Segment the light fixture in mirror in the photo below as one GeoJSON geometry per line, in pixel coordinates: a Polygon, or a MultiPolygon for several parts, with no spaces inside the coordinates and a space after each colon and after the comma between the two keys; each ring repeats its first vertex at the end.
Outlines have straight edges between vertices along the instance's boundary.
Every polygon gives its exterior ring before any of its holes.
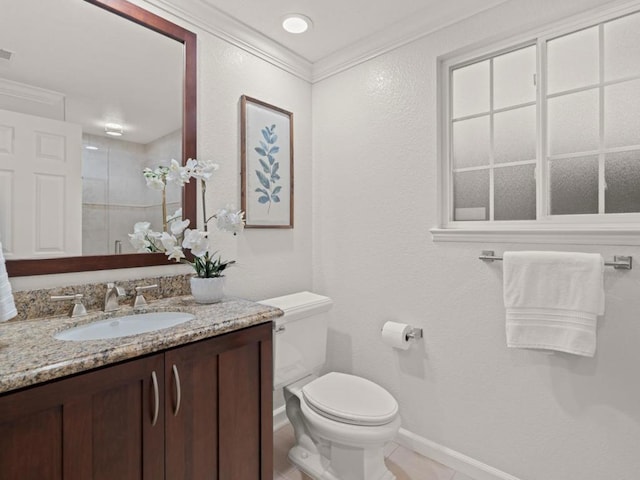
{"type": "MultiPolygon", "coordinates": [[[[16,192],[0,147],[0,198],[0,236],[4,244],[15,251],[21,242],[6,241],[4,231],[24,229],[23,224],[40,222],[44,227],[39,234],[26,237],[38,248],[28,258],[7,254],[7,269],[10,276],[44,274],[168,264],[163,254],[135,254],[129,247],[127,234],[141,217],[139,208],[152,208],[154,201],[143,196],[148,193],[143,181],[138,185],[143,167],[168,164],[171,158],[196,158],[196,35],[183,28],[123,0],[88,0],[68,2],[51,2],[47,0],[24,0],[38,5],[21,13],[16,2],[8,12],[18,14],[10,20],[20,27],[20,37],[53,38],[55,34],[43,36],[43,31],[55,25],[60,31],[73,36],[72,43],[78,44],[89,53],[85,61],[74,54],[72,64],[48,63],[49,73],[41,63],[39,70],[23,77],[17,76],[21,61],[36,53],[3,44],[4,35],[0,36],[0,47],[15,52],[9,68],[0,63],[0,102],[6,85],[27,84],[39,87],[31,90],[47,101],[38,103],[40,111],[21,111],[20,115],[77,124],[75,131],[68,133],[75,139],[73,143],[61,135],[43,135],[35,140],[37,156],[54,165],[49,171],[37,171],[35,176],[39,191],[34,197],[41,200],[40,211],[27,214],[1,207],[16,192]],[[82,172],[65,173],[56,159],[66,157],[69,150],[82,166],[82,172]],[[106,35],[115,49],[108,53],[90,45],[88,35],[99,41],[100,31],[106,35]],[[172,50],[173,66],[162,66],[155,45],[159,43],[172,50]],[[55,196],[76,199],[62,217],[54,202],[55,196]],[[106,137],[105,123],[120,123],[114,131],[125,133],[125,137],[106,137]],[[154,105],[144,104],[145,95],[152,91],[169,101],[151,100],[154,105]],[[58,16],[28,14],[54,5],[58,16]],[[73,80],[68,85],[45,82],[59,76],[73,80]],[[103,69],[108,57],[119,62],[112,69],[103,69]],[[64,116],[51,119],[58,108],[64,116]],[[84,9],[82,13],[67,11],[73,7],[84,9]],[[37,25],[37,18],[46,19],[46,25],[37,25]],[[80,83],[81,75],[85,75],[85,88],[80,83]],[[100,24],[91,23],[94,16],[99,19],[100,24]],[[92,89],[86,90],[86,77],[92,89]],[[79,94],[59,95],[73,91],[79,94]],[[115,255],[119,248],[125,254],[115,255]],[[118,172],[116,165],[126,168],[118,172]],[[73,122],[68,118],[76,114],[73,122]]],[[[176,209],[182,205],[184,217],[195,223],[195,185],[188,185],[186,189],[169,194],[176,209]]],[[[66,58],[69,51],[62,52],[51,42],[39,41],[36,46],[52,59],[66,58]]],[[[8,15],[3,14],[0,31],[9,33],[8,15]]],[[[0,142],[6,137],[0,127],[0,142]]],[[[0,103],[0,110],[7,110],[7,105],[0,103]]],[[[160,214],[155,223],[163,221],[160,214]]],[[[0,119],[0,126],[8,124],[0,119]]]]}
{"type": "Polygon", "coordinates": [[[123,135],[124,131],[122,125],[117,124],[113,123],[107,123],[105,126],[105,134],[110,136],[119,137],[123,135]]]}

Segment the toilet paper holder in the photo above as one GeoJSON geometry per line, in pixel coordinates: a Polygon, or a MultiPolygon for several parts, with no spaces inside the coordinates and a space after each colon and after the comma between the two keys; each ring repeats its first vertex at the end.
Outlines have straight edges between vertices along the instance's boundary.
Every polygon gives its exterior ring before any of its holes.
{"type": "Polygon", "coordinates": [[[423,338],[423,329],[421,328],[417,328],[411,327],[411,330],[406,334],[406,338],[407,340],[412,339],[418,339],[423,338]]]}
{"type": "Polygon", "coordinates": [[[410,324],[387,321],[383,326],[381,330],[382,342],[388,346],[401,350],[405,350],[409,349],[415,340],[423,338],[423,329],[414,327],[410,324]]]}

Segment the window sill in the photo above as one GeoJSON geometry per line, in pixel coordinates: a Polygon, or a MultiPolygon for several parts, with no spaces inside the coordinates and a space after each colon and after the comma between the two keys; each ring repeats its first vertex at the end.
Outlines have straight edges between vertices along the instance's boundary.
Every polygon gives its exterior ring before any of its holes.
{"type": "Polygon", "coordinates": [[[584,228],[566,226],[553,228],[497,228],[493,227],[475,228],[434,228],[430,230],[434,242],[516,243],[539,244],[609,245],[640,246],[640,228],[616,225],[584,228]]]}

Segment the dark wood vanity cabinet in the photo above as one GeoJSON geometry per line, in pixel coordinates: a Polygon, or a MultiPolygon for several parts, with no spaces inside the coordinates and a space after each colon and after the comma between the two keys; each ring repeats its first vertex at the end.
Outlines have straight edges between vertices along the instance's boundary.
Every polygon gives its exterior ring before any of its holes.
{"type": "Polygon", "coordinates": [[[166,479],[271,480],[273,474],[272,459],[273,428],[272,423],[272,354],[271,323],[170,350],[165,353],[165,379],[166,479]]]}
{"type": "Polygon", "coordinates": [[[243,480],[272,479],[272,355],[271,322],[193,343],[155,354],[0,396],[0,479],[5,480],[214,480],[243,480]]]}
{"type": "MultiPolygon", "coordinates": [[[[0,397],[0,478],[4,480],[83,480],[92,479],[96,480],[133,479],[156,480],[163,477],[164,417],[159,414],[155,425],[152,425],[152,415],[155,411],[155,398],[151,372],[156,372],[158,387],[162,388],[163,354],[158,354],[13,393],[0,397]]],[[[163,399],[158,397],[158,410],[161,411],[163,399]]]]}

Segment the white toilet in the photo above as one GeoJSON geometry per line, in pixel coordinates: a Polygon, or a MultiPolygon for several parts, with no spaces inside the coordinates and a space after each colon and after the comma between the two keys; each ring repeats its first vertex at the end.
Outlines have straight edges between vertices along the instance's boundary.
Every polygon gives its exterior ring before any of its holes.
{"type": "Polygon", "coordinates": [[[326,312],[333,306],[330,298],[307,292],[300,293],[264,300],[259,303],[277,307],[284,311],[284,316],[277,319],[274,328],[274,389],[284,388],[287,416],[294,429],[297,444],[289,451],[289,459],[301,470],[316,480],[394,480],[395,476],[385,467],[383,449],[385,444],[394,438],[400,426],[397,402],[390,393],[375,383],[360,377],[336,372],[318,376],[318,372],[325,362],[328,318],[326,312]]]}

